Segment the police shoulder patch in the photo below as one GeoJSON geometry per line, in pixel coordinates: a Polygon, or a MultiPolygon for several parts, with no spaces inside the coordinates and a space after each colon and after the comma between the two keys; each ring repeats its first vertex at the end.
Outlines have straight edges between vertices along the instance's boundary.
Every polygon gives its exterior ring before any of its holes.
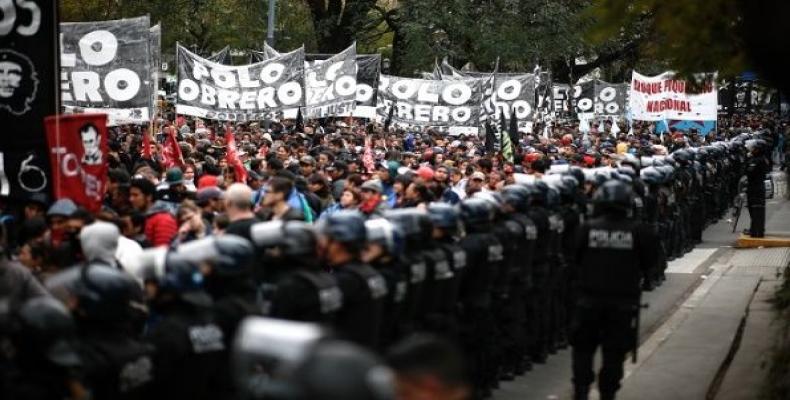
{"type": "Polygon", "coordinates": [[[588,236],[588,247],[593,248],[611,249],[624,250],[633,249],[634,247],[633,233],[630,231],[620,230],[590,229],[588,236]]]}
{"type": "Polygon", "coordinates": [[[224,337],[223,333],[217,325],[211,323],[209,324],[192,326],[188,328],[188,335],[193,347],[193,351],[197,354],[224,350],[224,345],[223,341],[224,337]]]}

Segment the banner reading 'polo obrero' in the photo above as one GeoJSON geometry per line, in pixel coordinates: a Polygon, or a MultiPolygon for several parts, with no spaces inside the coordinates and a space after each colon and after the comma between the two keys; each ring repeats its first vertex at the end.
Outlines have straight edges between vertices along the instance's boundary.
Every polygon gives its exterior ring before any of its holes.
{"type": "Polygon", "coordinates": [[[316,60],[305,68],[305,118],[321,118],[325,117],[350,114],[355,106],[357,78],[356,71],[356,44],[354,43],[345,50],[325,60],[316,60]]]}
{"type": "Polygon", "coordinates": [[[107,112],[110,125],[125,123],[145,123],[150,119],[151,94],[149,26],[149,17],[143,17],[108,21],[60,23],[61,39],[61,103],[66,109],[81,112],[107,112]]]}
{"type": "Polygon", "coordinates": [[[176,106],[176,113],[211,119],[229,121],[254,121],[266,119],[281,119],[283,110],[305,106],[305,94],[303,89],[304,67],[304,52],[302,48],[265,61],[248,65],[232,66],[218,64],[200,57],[181,46],[177,46],[178,77],[178,98],[176,106]]]}
{"type": "Polygon", "coordinates": [[[382,119],[387,119],[391,107],[395,107],[392,116],[392,122],[409,125],[440,127],[476,127],[478,124],[483,96],[483,79],[443,80],[428,80],[403,78],[381,74],[378,90],[377,115],[382,119]]]}

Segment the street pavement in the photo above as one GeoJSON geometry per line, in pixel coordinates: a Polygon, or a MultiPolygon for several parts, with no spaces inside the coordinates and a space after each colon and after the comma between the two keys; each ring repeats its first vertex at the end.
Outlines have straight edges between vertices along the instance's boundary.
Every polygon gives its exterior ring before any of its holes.
{"type": "MultiPolygon", "coordinates": [[[[650,305],[642,312],[639,357],[637,364],[626,363],[626,374],[618,399],[699,399],[712,398],[726,400],[755,398],[771,343],[770,308],[766,302],[781,278],[781,271],[790,261],[790,248],[737,250],[733,246],[741,231],[749,226],[748,212],[744,209],[735,234],[727,215],[704,231],[702,243],[685,256],[670,263],[666,282],[654,291],[643,294],[643,301],[650,305]],[[753,383],[745,387],[740,382],[753,383]]],[[[533,370],[511,382],[503,382],[494,394],[495,400],[572,399],[570,350],[566,349],[551,356],[546,364],[536,365],[533,370]]],[[[776,198],[767,202],[766,232],[771,233],[790,233],[790,203],[784,197],[786,187],[782,185],[776,198]]],[[[591,399],[597,399],[596,393],[592,393],[591,399]]],[[[783,174],[775,178],[784,180],[783,174]]]]}

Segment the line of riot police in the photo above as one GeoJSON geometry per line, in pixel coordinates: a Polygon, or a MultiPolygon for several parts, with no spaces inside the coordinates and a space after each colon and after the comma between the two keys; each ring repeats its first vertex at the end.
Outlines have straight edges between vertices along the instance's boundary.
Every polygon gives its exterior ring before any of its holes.
{"type": "Polygon", "coordinates": [[[374,351],[382,351],[409,333],[434,332],[457,342],[467,357],[475,398],[487,398],[500,381],[513,379],[568,345],[575,295],[577,228],[596,213],[589,201],[596,189],[612,179],[628,185],[635,194],[630,217],[643,222],[661,239],[657,258],[640,284],[649,291],[662,283],[667,261],[681,256],[701,240],[702,229],[722,216],[737,193],[745,162],[744,136],[739,139],[698,148],[681,149],[668,156],[623,157],[617,168],[585,169],[555,165],[544,177],[506,186],[500,192],[480,192],[455,206],[433,202],[424,209],[412,208],[386,211],[383,216],[366,220],[358,211],[338,211],[314,225],[293,221],[260,222],[250,228],[251,241],[232,235],[208,237],[173,248],[148,250],[141,258],[137,277],[131,277],[112,264],[95,260],[60,273],[46,281],[48,289],[60,302],[44,300],[14,308],[4,335],[18,352],[4,356],[3,391],[15,398],[79,397],[90,392],[93,399],[160,398],[241,398],[245,392],[234,380],[229,367],[232,343],[241,320],[251,315],[323,324],[339,336],[374,351]]]}

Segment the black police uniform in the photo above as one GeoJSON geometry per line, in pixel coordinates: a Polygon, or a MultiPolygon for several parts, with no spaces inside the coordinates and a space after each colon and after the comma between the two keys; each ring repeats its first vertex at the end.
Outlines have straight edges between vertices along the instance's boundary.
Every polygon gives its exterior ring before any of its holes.
{"type": "Polygon", "coordinates": [[[749,231],[749,235],[753,237],[763,237],[765,233],[765,204],[766,200],[765,183],[766,176],[769,170],[768,159],[760,153],[750,157],[746,166],[746,173],[747,183],[746,192],[747,202],[751,223],[749,231]]]}
{"type": "Polygon", "coordinates": [[[638,333],[634,331],[633,321],[639,310],[641,280],[649,272],[657,253],[657,240],[652,231],[639,222],[626,217],[626,210],[631,203],[629,188],[620,182],[608,182],[595,194],[602,197],[601,201],[595,203],[611,202],[612,195],[626,198],[620,203],[621,211],[605,212],[582,225],[578,231],[578,242],[576,254],[577,266],[572,275],[577,286],[577,304],[571,338],[573,347],[573,379],[578,399],[586,399],[589,387],[594,380],[593,357],[598,345],[603,349],[603,365],[599,375],[598,384],[602,400],[613,399],[623,373],[623,364],[626,352],[635,348],[638,333]]]}
{"type": "Polygon", "coordinates": [[[49,278],[46,283],[52,293],[66,291],[77,299],[77,311],[73,312],[78,330],[75,348],[82,363],[83,381],[96,399],[139,399],[150,398],[155,370],[153,359],[154,348],[139,340],[134,329],[137,316],[136,310],[142,306],[142,291],[136,280],[122,271],[102,264],[89,263],[64,270],[49,278]]]}
{"type": "Polygon", "coordinates": [[[342,294],[334,277],[321,269],[317,259],[317,237],[313,226],[300,221],[271,221],[254,224],[251,229],[251,238],[258,254],[254,269],[261,311],[265,315],[276,318],[297,321],[323,323],[327,324],[333,322],[335,314],[342,306],[342,294]]]}
{"type": "Polygon", "coordinates": [[[550,327],[550,308],[551,290],[550,286],[549,245],[552,241],[553,233],[548,213],[546,209],[533,203],[529,209],[527,215],[533,222],[537,231],[537,243],[534,249],[534,255],[532,273],[532,287],[529,293],[527,304],[528,338],[530,345],[530,356],[533,362],[541,363],[545,362],[548,355],[551,340],[550,327]]]}
{"type": "Polygon", "coordinates": [[[497,381],[498,370],[494,359],[497,344],[493,341],[495,334],[495,321],[491,312],[493,283],[503,260],[502,245],[491,232],[491,223],[493,216],[493,211],[485,200],[472,198],[461,203],[461,213],[466,229],[466,236],[458,243],[467,253],[467,265],[459,296],[462,307],[460,322],[463,347],[469,356],[470,369],[477,396],[485,396],[497,381]]]}
{"type": "Polygon", "coordinates": [[[384,301],[387,294],[387,285],[385,280],[379,272],[369,265],[358,261],[351,262],[331,269],[343,296],[343,307],[337,314],[335,324],[338,330],[345,338],[358,344],[375,349],[378,345],[384,301]]]}
{"type": "Polygon", "coordinates": [[[213,318],[210,299],[206,304],[195,304],[179,299],[157,308],[161,318],[153,324],[145,336],[146,340],[156,348],[156,355],[154,359],[154,365],[156,372],[154,398],[168,399],[179,398],[202,399],[213,399],[224,398],[228,383],[224,373],[228,367],[225,363],[227,358],[223,332],[213,318]]]}

